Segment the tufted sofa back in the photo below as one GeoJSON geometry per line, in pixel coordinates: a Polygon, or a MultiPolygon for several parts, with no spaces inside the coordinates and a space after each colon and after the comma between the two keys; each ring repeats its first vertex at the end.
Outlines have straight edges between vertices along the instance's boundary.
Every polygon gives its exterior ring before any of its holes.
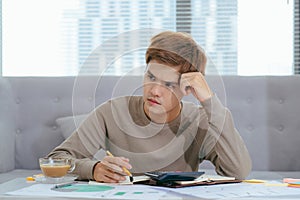
{"type": "MultiPolygon", "coordinates": [[[[0,78],[0,168],[0,172],[16,169],[34,169],[38,168],[37,158],[44,156],[56,146],[60,144],[64,139],[55,119],[62,117],[87,113],[106,100],[117,96],[142,94],[142,76],[129,76],[125,77],[107,76],[101,77],[91,76],[86,77],[14,77],[0,78]]],[[[219,77],[207,76],[208,82],[224,104],[232,111],[236,126],[247,145],[253,161],[253,170],[300,170],[300,161],[299,157],[300,149],[300,111],[299,100],[300,76],[285,76],[281,77],[267,76],[250,77],[234,76],[225,76],[219,77]]],[[[190,96],[184,99],[195,101],[190,96]]]]}

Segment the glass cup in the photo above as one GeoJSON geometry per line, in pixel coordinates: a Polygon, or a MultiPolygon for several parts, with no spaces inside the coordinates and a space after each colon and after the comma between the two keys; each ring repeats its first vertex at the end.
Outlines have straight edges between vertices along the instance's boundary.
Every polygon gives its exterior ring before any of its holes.
{"type": "Polygon", "coordinates": [[[62,158],[53,158],[49,157],[51,158],[39,158],[39,164],[43,174],[45,177],[47,183],[58,183],[66,181],[64,180],[67,174],[73,171],[75,167],[75,164],[73,160],[72,159],[62,158]]]}

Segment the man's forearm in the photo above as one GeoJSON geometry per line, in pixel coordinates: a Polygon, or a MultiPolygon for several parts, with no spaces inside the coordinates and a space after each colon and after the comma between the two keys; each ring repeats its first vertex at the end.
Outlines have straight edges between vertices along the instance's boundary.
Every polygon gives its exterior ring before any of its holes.
{"type": "Polygon", "coordinates": [[[232,176],[241,179],[245,178],[249,173],[252,165],[250,157],[247,149],[241,137],[238,132],[234,126],[233,120],[230,111],[221,104],[217,97],[213,97],[209,102],[205,102],[204,107],[208,115],[209,125],[207,137],[204,142],[204,145],[211,144],[209,148],[210,153],[206,150],[207,156],[204,158],[213,162],[216,167],[216,171],[221,175],[232,176]]]}

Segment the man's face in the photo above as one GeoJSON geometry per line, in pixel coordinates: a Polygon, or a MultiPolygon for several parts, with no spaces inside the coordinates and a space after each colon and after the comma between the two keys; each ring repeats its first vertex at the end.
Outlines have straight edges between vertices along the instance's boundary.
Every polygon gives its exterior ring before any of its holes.
{"type": "Polygon", "coordinates": [[[144,76],[144,96],[143,94],[144,101],[144,109],[147,115],[153,120],[155,118],[163,118],[166,120],[163,122],[168,122],[176,118],[180,112],[181,108],[180,102],[183,95],[180,90],[179,83],[179,79],[180,75],[178,72],[178,68],[170,67],[164,64],[161,64],[153,60],[148,63],[147,70],[144,76]]]}

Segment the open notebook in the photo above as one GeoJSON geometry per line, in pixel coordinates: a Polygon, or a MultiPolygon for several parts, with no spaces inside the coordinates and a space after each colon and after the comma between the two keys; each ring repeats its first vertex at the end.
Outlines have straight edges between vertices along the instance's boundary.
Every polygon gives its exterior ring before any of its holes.
{"type": "Polygon", "coordinates": [[[175,184],[177,184],[182,186],[203,185],[219,184],[224,183],[241,182],[240,180],[235,179],[235,177],[231,177],[216,175],[212,175],[204,174],[192,181],[175,181],[175,184]]]}
{"type": "MultiPolygon", "coordinates": [[[[175,187],[175,188],[179,187],[183,187],[192,186],[220,184],[231,183],[238,183],[242,180],[238,180],[233,177],[222,176],[218,175],[212,175],[204,174],[194,180],[190,181],[174,181],[162,183],[151,179],[149,176],[141,175],[143,176],[133,176],[133,182],[130,182],[129,177],[126,177],[126,180],[122,182],[117,183],[113,183],[116,184],[121,185],[140,184],[144,184],[157,186],[170,187],[175,187]]],[[[103,185],[103,184],[107,185],[107,183],[101,183],[94,181],[89,181],[89,184],[98,184],[103,185]]]]}
{"type": "Polygon", "coordinates": [[[204,174],[193,180],[176,181],[162,182],[157,181],[153,180],[151,180],[146,184],[157,186],[170,187],[175,188],[192,186],[211,185],[217,184],[236,183],[243,182],[240,180],[235,179],[235,177],[231,177],[216,175],[212,175],[204,174]]]}
{"type": "Polygon", "coordinates": [[[174,181],[174,182],[161,185],[161,186],[170,187],[176,187],[174,188],[181,187],[193,186],[208,185],[222,184],[229,183],[239,183],[243,181],[236,179],[235,178],[235,177],[222,176],[218,175],[212,175],[204,174],[192,181],[174,181]]]}

